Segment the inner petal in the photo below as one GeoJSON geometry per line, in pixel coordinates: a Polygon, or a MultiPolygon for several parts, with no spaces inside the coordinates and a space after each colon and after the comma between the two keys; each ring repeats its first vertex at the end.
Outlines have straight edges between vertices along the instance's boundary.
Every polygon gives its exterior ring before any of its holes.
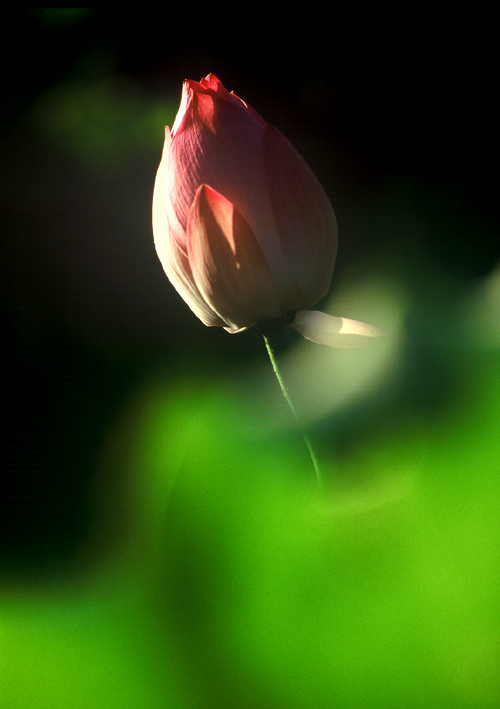
{"type": "Polygon", "coordinates": [[[230,201],[207,185],[200,185],[188,217],[187,242],[188,256],[195,282],[206,301],[221,318],[232,328],[248,327],[264,319],[280,317],[280,305],[273,280],[263,253],[252,230],[245,219],[230,201]]]}

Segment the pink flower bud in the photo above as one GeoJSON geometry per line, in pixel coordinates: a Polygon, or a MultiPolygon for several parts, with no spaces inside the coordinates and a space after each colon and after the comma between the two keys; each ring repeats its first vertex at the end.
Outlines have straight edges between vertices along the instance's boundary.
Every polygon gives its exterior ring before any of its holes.
{"type": "Polygon", "coordinates": [[[237,96],[227,91],[213,74],[198,82],[190,80],[184,82],[180,108],[171,131],[167,127],[163,154],[156,178],[153,202],[153,225],[156,249],[168,278],[195,314],[208,326],[222,326],[230,332],[238,332],[266,320],[292,319],[295,312],[310,308],[328,292],[332,276],[337,248],[337,230],[335,217],[327,196],[311,170],[286,138],[237,96]]]}

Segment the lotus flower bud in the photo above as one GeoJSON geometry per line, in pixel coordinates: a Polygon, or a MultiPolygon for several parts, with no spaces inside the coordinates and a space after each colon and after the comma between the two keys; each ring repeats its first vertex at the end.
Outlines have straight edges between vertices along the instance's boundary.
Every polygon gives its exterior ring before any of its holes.
{"type": "MultiPolygon", "coordinates": [[[[265,321],[293,322],[296,313],[312,306],[326,294],[330,286],[337,249],[337,225],[330,202],[312,171],[286,138],[236,95],[227,91],[217,78],[210,74],[199,82],[190,80],[184,82],[180,108],[171,131],[167,127],[162,159],[156,177],[153,201],[153,229],[157,253],[169,280],[196,315],[208,326],[221,326],[233,334],[265,321]]],[[[308,315],[303,313],[296,328],[308,338],[308,315]]],[[[334,322],[335,334],[340,332],[339,324],[334,322]]]]}

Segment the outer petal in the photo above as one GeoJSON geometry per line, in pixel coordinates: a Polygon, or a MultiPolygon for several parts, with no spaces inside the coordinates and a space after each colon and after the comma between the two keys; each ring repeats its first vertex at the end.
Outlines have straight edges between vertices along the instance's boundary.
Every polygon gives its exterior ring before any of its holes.
{"type": "Polygon", "coordinates": [[[156,251],[169,280],[196,315],[208,326],[220,326],[225,325],[205,302],[194,282],[187,256],[178,245],[171,232],[164,199],[164,184],[165,162],[170,142],[170,134],[167,127],[163,156],[158,169],[155,182],[153,197],[153,229],[156,251]]]}
{"type": "Polygon", "coordinates": [[[236,331],[249,327],[264,319],[280,317],[281,312],[279,302],[266,261],[253,232],[248,224],[232,203],[219,193],[206,185],[202,185],[198,190],[191,210],[189,214],[187,236],[189,260],[195,282],[204,299],[226,324],[228,329],[236,331]]]}
{"type": "Polygon", "coordinates": [[[274,217],[276,231],[285,259],[302,293],[301,301],[297,305],[297,309],[304,309],[313,305],[327,293],[331,282],[337,250],[337,224],[330,202],[321,185],[309,167],[292,145],[277,129],[269,125],[267,129],[264,144],[265,173],[274,217]]]}
{"type": "Polygon", "coordinates": [[[377,327],[358,321],[329,315],[319,311],[302,311],[297,313],[294,321],[291,326],[308,339],[316,343],[343,349],[352,349],[362,347],[369,343],[371,339],[383,335],[384,331],[377,327]]]}

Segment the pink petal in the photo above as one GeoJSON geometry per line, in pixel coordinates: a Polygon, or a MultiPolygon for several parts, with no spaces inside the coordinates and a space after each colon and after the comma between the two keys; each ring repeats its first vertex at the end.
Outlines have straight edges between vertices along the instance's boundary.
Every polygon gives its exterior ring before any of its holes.
{"type": "Polygon", "coordinates": [[[369,343],[371,339],[383,335],[384,331],[377,327],[358,321],[346,318],[333,316],[319,311],[301,311],[296,314],[295,319],[291,326],[299,332],[306,338],[316,343],[340,349],[352,349],[362,347],[369,343]]]}
{"type": "Polygon", "coordinates": [[[329,199],[312,171],[288,140],[274,126],[268,125],[264,142],[264,156],[266,168],[265,172],[275,225],[275,229],[286,261],[302,293],[302,298],[298,308],[305,309],[315,304],[328,292],[332,277],[337,249],[337,224],[329,199]]]}
{"type": "Polygon", "coordinates": [[[233,332],[252,326],[261,320],[280,317],[281,311],[274,284],[262,251],[249,224],[232,203],[217,191],[204,184],[198,190],[189,216],[187,234],[188,256],[195,283],[204,299],[233,332]]]}
{"type": "Polygon", "coordinates": [[[196,315],[208,326],[220,326],[225,325],[205,302],[194,283],[187,255],[178,245],[172,235],[164,199],[164,177],[165,159],[170,143],[170,133],[166,127],[166,136],[162,160],[158,169],[153,194],[153,231],[156,250],[161,263],[169,280],[196,315]]]}

